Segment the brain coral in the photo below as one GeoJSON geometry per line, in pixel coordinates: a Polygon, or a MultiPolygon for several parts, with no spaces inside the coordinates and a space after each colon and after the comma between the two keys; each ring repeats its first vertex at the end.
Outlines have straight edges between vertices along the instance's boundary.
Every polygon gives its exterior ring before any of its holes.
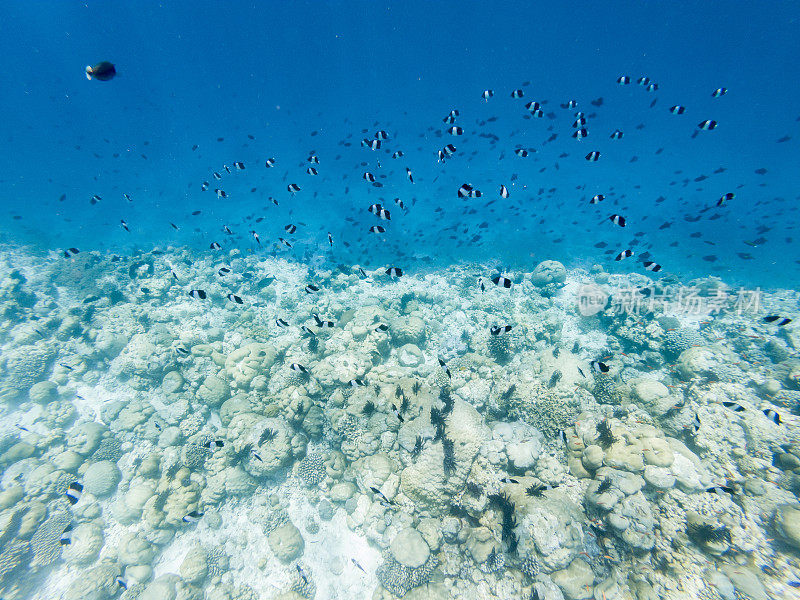
{"type": "Polygon", "coordinates": [[[30,542],[33,555],[32,566],[45,566],[54,562],[60,557],[61,551],[61,545],[60,540],[61,536],[70,524],[72,518],[70,514],[66,512],[57,512],[52,515],[42,523],[32,537],[30,542]]]}
{"type": "Polygon", "coordinates": [[[422,345],[425,340],[426,329],[424,321],[417,316],[413,315],[408,317],[402,317],[391,321],[390,326],[390,331],[394,345],[398,347],[408,344],[422,345]]]}
{"type": "Polygon", "coordinates": [[[698,331],[688,328],[678,328],[666,332],[663,339],[662,348],[665,355],[671,358],[676,358],[684,351],[694,346],[701,346],[706,344],[706,340],[698,331]]]}
{"type": "Polygon", "coordinates": [[[304,457],[298,464],[297,471],[299,478],[308,486],[314,486],[325,478],[326,472],[322,455],[315,452],[311,452],[304,457]]]}

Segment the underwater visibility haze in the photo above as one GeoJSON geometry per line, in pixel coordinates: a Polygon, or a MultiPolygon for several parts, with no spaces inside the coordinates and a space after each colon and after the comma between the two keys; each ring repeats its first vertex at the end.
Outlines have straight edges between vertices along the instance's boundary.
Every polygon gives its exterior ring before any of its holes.
{"type": "Polygon", "coordinates": [[[0,8],[4,27],[0,209],[0,600],[286,600],[315,599],[428,600],[779,600],[800,598],[800,231],[800,77],[799,2],[367,2],[88,2],[8,0],[0,8]]]}

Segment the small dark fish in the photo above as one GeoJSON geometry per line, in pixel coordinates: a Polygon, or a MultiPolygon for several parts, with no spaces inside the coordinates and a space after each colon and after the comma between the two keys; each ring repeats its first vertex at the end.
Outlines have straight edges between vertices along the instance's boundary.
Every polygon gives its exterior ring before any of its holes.
{"type": "Polygon", "coordinates": [[[243,304],[243,301],[241,297],[232,293],[227,295],[228,300],[237,304],[243,304]]]}
{"type": "Polygon", "coordinates": [[[729,192],[721,196],[717,202],[716,206],[721,206],[726,202],[731,200],[734,199],[735,195],[733,192],[729,192]]]}
{"type": "Polygon", "coordinates": [[[784,326],[792,322],[792,319],[779,316],[780,315],[768,315],[770,316],[764,317],[763,321],[767,323],[774,323],[780,326],[784,326]]]}
{"type": "Polygon", "coordinates": [[[766,409],[762,410],[763,414],[770,420],[777,425],[783,424],[783,420],[778,412],[770,408],[771,409],[766,409]]]}
{"type": "Polygon", "coordinates": [[[600,361],[594,360],[590,362],[590,365],[595,372],[604,373],[608,373],[611,367],[600,361]]]}
{"type": "Polygon", "coordinates": [[[720,485],[718,486],[714,486],[710,487],[705,490],[708,493],[714,493],[720,495],[724,493],[733,495],[734,491],[731,487],[720,485]]]}
{"type": "Polygon", "coordinates": [[[352,563],[359,569],[366,574],[366,572],[362,566],[353,558],[351,558],[352,563]]]}
{"type": "Polygon", "coordinates": [[[189,291],[189,295],[194,298],[197,299],[203,300],[207,298],[207,295],[205,291],[201,289],[195,289],[189,291]]]}
{"type": "Polygon", "coordinates": [[[87,65],[85,68],[85,75],[88,80],[96,79],[99,81],[109,81],[117,75],[114,63],[103,61],[93,66],[87,65]]]}
{"type": "Polygon", "coordinates": [[[438,361],[440,365],[444,370],[448,377],[449,378],[451,378],[451,373],[445,362],[440,358],[438,358],[438,361]]]}
{"type": "Polygon", "coordinates": [[[402,423],[404,422],[404,419],[400,411],[396,406],[395,404],[392,404],[392,411],[396,418],[402,423]]]}
{"type": "Polygon", "coordinates": [[[60,539],[60,543],[62,546],[71,544],[72,529],[73,529],[71,522],[61,535],[60,539]]]}
{"type": "Polygon", "coordinates": [[[300,566],[298,563],[297,565],[295,565],[299,575],[304,583],[308,586],[308,579],[304,571],[300,566]]]}
{"type": "Polygon", "coordinates": [[[387,498],[378,488],[374,486],[370,486],[370,490],[375,494],[380,497],[380,501],[382,505],[389,506],[396,504],[387,498]]]}
{"type": "Polygon", "coordinates": [[[204,513],[197,511],[192,511],[183,517],[182,520],[187,523],[194,523],[198,522],[204,513]]]}
{"type": "Polygon", "coordinates": [[[735,412],[742,412],[746,410],[744,407],[739,404],[735,402],[729,401],[723,401],[722,404],[727,408],[734,411],[735,412]]]}

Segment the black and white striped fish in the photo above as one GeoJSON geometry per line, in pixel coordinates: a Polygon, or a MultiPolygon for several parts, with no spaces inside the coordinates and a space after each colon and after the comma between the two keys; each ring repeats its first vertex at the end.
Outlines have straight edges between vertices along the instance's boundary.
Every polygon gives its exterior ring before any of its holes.
{"type": "Polygon", "coordinates": [[[75,482],[70,483],[65,493],[67,499],[71,505],[75,505],[81,498],[83,491],[83,485],[79,482],[75,481],[75,482]]]}
{"type": "Polygon", "coordinates": [[[613,215],[609,216],[609,220],[616,225],[620,226],[621,227],[625,227],[626,225],[626,220],[624,217],[617,214],[611,214],[613,215]]]}
{"type": "Polygon", "coordinates": [[[505,277],[501,276],[496,276],[491,278],[491,280],[496,286],[506,288],[506,289],[511,288],[512,284],[511,280],[505,277]]]}
{"type": "Polygon", "coordinates": [[[502,333],[507,333],[511,331],[513,327],[512,325],[503,325],[501,326],[494,326],[490,327],[490,334],[494,336],[500,335],[502,333]]]}
{"type": "Polygon", "coordinates": [[[316,323],[317,327],[322,328],[333,328],[335,324],[333,321],[321,319],[318,314],[314,313],[312,316],[316,323]]]}
{"type": "Polygon", "coordinates": [[[631,249],[626,249],[620,252],[619,252],[615,258],[615,261],[620,261],[633,255],[634,253],[631,249]]]}
{"type": "Polygon", "coordinates": [[[645,269],[645,270],[653,272],[658,272],[662,270],[662,266],[659,264],[652,261],[644,261],[643,265],[645,269]]]}
{"type": "Polygon", "coordinates": [[[182,516],[182,521],[188,523],[195,523],[199,521],[205,513],[196,510],[190,512],[183,517],[182,516]]]}
{"type": "Polygon", "coordinates": [[[482,196],[482,194],[479,190],[475,189],[472,185],[468,183],[463,183],[459,188],[457,194],[459,198],[468,198],[466,197],[474,198],[478,198],[482,196]]]}

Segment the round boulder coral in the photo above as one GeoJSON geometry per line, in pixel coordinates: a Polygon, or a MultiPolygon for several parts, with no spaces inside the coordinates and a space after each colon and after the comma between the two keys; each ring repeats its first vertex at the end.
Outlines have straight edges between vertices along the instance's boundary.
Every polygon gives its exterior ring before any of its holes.
{"type": "Polygon", "coordinates": [[[270,548],[277,558],[282,562],[287,563],[297,558],[303,553],[304,547],[304,542],[301,532],[291,523],[287,523],[274,529],[269,533],[268,540],[270,548]]]}
{"type": "Polygon", "coordinates": [[[197,397],[206,404],[211,407],[216,407],[222,404],[228,397],[230,393],[230,388],[227,382],[223,379],[215,375],[211,375],[206,377],[197,391],[197,397]]]}
{"type": "Polygon", "coordinates": [[[390,322],[390,331],[394,345],[398,347],[408,344],[413,344],[418,346],[424,343],[426,330],[425,324],[423,320],[417,316],[413,315],[408,317],[401,317],[390,322]]]}
{"type": "Polygon", "coordinates": [[[378,579],[386,590],[398,596],[403,596],[411,589],[427,582],[438,563],[435,555],[431,554],[430,549],[421,534],[411,527],[401,531],[395,538],[390,545],[389,551],[384,554],[384,562],[377,570],[378,579]]]}
{"type": "Polygon", "coordinates": [[[531,274],[531,282],[538,287],[543,287],[549,284],[563,284],[566,280],[566,270],[563,264],[557,261],[547,260],[540,263],[536,266],[531,274]]]}
{"type": "Polygon", "coordinates": [[[241,389],[248,389],[253,379],[258,375],[268,376],[270,369],[276,360],[276,351],[273,346],[261,343],[251,343],[232,352],[225,361],[225,370],[232,386],[241,389]]]}
{"type": "Polygon", "coordinates": [[[105,497],[114,493],[121,478],[121,474],[116,464],[107,460],[93,463],[88,467],[83,476],[83,483],[85,492],[89,493],[99,498],[105,497]]]}
{"type": "Polygon", "coordinates": [[[80,523],[74,527],[71,533],[71,543],[65,546],[63,550],[63,555],[66,562],[73,564],[82,565],[89,564],[95,560],[103,546],[104,541],[102,529],[95,523],[80,523]]]}

